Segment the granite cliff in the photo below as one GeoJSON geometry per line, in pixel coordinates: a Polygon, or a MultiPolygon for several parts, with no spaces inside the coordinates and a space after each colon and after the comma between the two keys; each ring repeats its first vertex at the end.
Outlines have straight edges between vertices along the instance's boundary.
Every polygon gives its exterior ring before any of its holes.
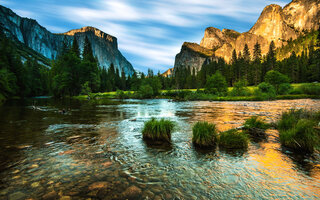
{"type": "Polygon", "coordinates": [[[233,30],[226,29],[220,30],[216,28],[210,27],[205,30],[204,36],[199,44],[194,43],[190,46],[183,44],[180,52],[176,57],[174,68],[178,68],[184,66],[188,66],[199,70],[207,59],[211,59],[214,57],[222,57],[228,62],[230,62],[233,50],[235,49],[238,53],[242,51],[246,43],[247,44],[252,54],[254,46],[257,41],[261,46],[262,54],[265,55],[268,51],[270,42],[273,41],[277,47],[285,46],[289,40],[293,40],[297,38],[306,31],[318,29],[320,25],[320,0],[294,0],[282,8],[281,6],[273,4],[265,7],[256,23],[254,25],[248,32],[240,33],[233,30]],[[202,52],[212,52],[207,55],[194,53],[194,49],[201,49],[202,52]]]}
{"type": "Polygon", "coordinates": [[[117,38],[107,34],[93,27],[84,27],[80,29],[72,30],[66,33],[56,34],[52,33],[35,21],[36,20],[20,17],[11,10],[0,5],[0,29],[9,37],[25,45],[49,59],[55,59],[58,55],[64,41],[72,43],[74,36],[77,40],[81,50],[83,49],[85,37],[87,37],[91,43],[94,56],[98,59],[100,66],[108,68],[112,62],[116,68],[120,70],[124,70],[127,75],[133,74],[134,70],[132,66],[121,53],[118,49],[117,42],[117,38]]]}

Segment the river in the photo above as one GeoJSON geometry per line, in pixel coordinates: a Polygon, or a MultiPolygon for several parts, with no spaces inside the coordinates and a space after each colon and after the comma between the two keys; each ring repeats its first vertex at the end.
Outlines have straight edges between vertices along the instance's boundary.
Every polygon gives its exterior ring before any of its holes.
{"type": "Polygon", "coordinates": [[[304,108],[320,110],[320,100],[287,100],[252,102],[214,102],[204,101],[178,102],[167,100],[126,100],[114,105],[100,105],[72,100],[56,100],[43,98],[20,101],[11,101],[0,107],[0,199],[125,199],[276,199],[320,199],[320,163],[319,156],[309,155],[300,155],[282,147],[276,130],[268,130],[268,139],[264,141],[252,141],[247,151],[226,151],[218,148],[204,151],[196,148],[192,145],[192,125],[198,121],[207,121],[217,124],[218,131],[223,131],[241,126],[249,116],[259,115],[268,122],[275,122],[283,111],[293,108],[304,108]],[[153,117],[171,119],[177,125],[172,135],[172,144],[164,146],[153,146],[144,142],[141,133],[144,122],[153,117]],[[61,109],[66,109],[66,114],[59,113],[61,109]]]}

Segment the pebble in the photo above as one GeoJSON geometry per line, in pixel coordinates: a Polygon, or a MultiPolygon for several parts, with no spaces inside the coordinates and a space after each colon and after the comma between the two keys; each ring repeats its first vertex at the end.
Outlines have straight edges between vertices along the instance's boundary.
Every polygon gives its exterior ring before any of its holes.
{"type": "Polygon", "coordinates": [[[40,183],[39,182],[35,182],[31,184],[31,187],[36,188],[34,187],[39,187],[40,183]]]}
{"type": "Polygon", "coordinates": [[[9,200],[16,200],[25,199],[25,194],[19,191],[20,192],[16,192],[9,195],[9,200]]]}
{"type": "Polygon", "coordinates": [[[112,162],[105,162],[101,164],[103,167],[108,167],[112,165],[112,162]]]}
{"type": "Polygon", "coordinates": [[[108,182],[96,182],[94,183],[89,186],[89,190],[93,190],[97,189],[106,188],[110,185],[109,184],[108,182]]]}
{"type": "Polygon", "coordinates": [[[55,191],[52,191],[42,196],[43,199],[47,200],[48,198],[48,200],[52,199],[56,199],[58,195],[55,191]]]}
{"type": "Polygon", "coordinates": [[[139,197],[141,195],[142,191],[141,189],[135,186],[131,186],[125,190],[122,194],[123,197],[126,198],[133,199],[139,197]]]}
{"type": "Polygon", "coordinates": [[[71,200],[71,197],[69,196],[63,196],[59,199],[62,200],[71,200]]]}

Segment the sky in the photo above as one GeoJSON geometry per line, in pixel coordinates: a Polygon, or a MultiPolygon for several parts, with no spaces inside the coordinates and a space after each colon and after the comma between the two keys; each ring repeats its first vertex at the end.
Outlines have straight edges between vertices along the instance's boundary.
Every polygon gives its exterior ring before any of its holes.
{"type": "Polygon", "coordinates": [[[93,26],[113,36],[117,37],[119,49],[136,70],[146,72],[148,68],[152,69],[156,72],[164,72],[169,68],[174,66],[175,55],[180,52],[181,47],[184,41],[199,43],[203,37],[205,28],[212,26],[221,29],[226,28],[235,30],[239,32],[246,32],[252,27],[266,5],[273,4],[277,4],[283,6],[290,2],[290,0],[134,0],[41,0],[0,0],[0,4],[9,8],[21,16],[36,19],[38,23],[54,33],[61,33],[87,26],[93,26]]]}

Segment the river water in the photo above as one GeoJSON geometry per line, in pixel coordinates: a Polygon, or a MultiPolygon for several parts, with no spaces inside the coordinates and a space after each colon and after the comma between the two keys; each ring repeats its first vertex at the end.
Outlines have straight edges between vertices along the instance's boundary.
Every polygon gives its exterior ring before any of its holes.
{"type": "Polygon", "coordinates": [[[253,102],[211,102],[205,101],[183,102],[175,102],[168,100],[126,100],[116,105],[99,105],[70,100],[33,99],[24,101],[10,102],[0,107],[0,199],[140,199],[320,199],[320,161],[318,155],[300,155],[280,146],[277,130],[268,130],[268,139],[264,141],[252,141],[247,151],[227,151],[219,148],[203,151],[195,148],[191,142],[193,124],[198,121],[208,121],[216,124],[220,132],[241,126],[245,119],[257,114],[269,122],[275,122],[282,112],[291,108],[304,108],[320,110],[320,100],[288,100],[253,102]],[[152,117],[172,119],[176,124],[176,128],[172,135],[172,145],[154,146],[143,142],[141,132],[144,122],[152,117]],[[59,114],[60,109],[67,109],[67,114],[59,114]]]}

